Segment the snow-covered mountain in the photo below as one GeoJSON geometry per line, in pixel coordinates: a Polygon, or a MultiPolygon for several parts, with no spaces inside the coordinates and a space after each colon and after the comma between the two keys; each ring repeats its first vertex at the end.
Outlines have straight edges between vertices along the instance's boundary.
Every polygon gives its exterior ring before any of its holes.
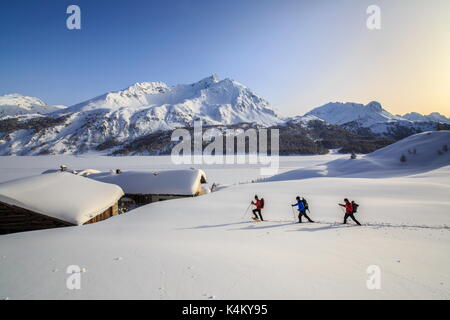
{"type": "Polygon", "coordinates": [[[402,116],[402,118],[413,121],[430,121],[443,123],[450,124],[450,118],[448,118],[441,114],[437,112],[430,113],[429,115],[423,115],[419,113],[415,112],[411,112],[406,114],[402,116]]]}
{"type": "MultiPolygon", "coordinates": [[[[394,115],[383,108],[379,103],[374,101],[367,104],[332,102],[314,109],[302,116],[284,117],[275,111],[267,101],[257,95],[250,89],[238,82],[227,78],[222,80],[214,75],[191,84],[182,84],[170,86],[162,82],[142,82],[136,83],[122,90],[110,92],[66,108],[59,106],[48,106],[39,99],[13,94],[0,97],[0,155],[69,154],[98,150],[112,153],[167,152],[167,133],[178,127],[190,127],[195,120],[201,120],[204,125],[227,127],[249,123],[264,127],[283,126],[283,133],[291,142],[286,147],[293,152],[300,150],[314,152],[316,145],[306,149],[301,137],[305,136],[315,141],[324,140],[331,143],[327,148],[345,147],[343,145],[335,145],[337,141],[344,141],[348,136],[354,146],[358,139],[367,141],[368,136],[389,140],[382,143],[378,141],[372,146],[383,145],[388,141],[397,140],[416,133],[441,129],[450,129],[450,120],[436,112],[426,116],[414,113],[403,116],[394,115]],[[333,143],[330,142],[333,134],[338,134],[339,138],[333,143]]],[[[374,150],[366,146],[361,151],[374,150]]],[[[322,145],[318,150],[324,150],[322,145]]]]}
{"type": "Polygon", "coordinates": [[[247,87],[231,79],[221,80],[214,75],[192,84],[169,86],[162,82],[145,82],[137,83],[123,90],[108,93],[73,106],[63,112],[84,113],[95,111],[100,111],[111,117],[135,124],[139,128],[149,128],[153,131],[160,129],[171,129],[178,126],[184,126],[192,124],[193,120],[200,119],[206,124],[213,125],[224,125],[246,122],[256,122],[262,125],[269,126],[282,122],[282,118],[274,111],[267,101],[258,96],[247,87]]]}
{"type": "Polygon", "coordinates": [[[39,127],[8,123],[8,128],[27,130],[10,130],[0,138],[2,143],[0,154],[78,153],[93,149],[100,145],[119,145],[144,135],[159,131],[169,130],[179,127],[192,126],[194,120],[201,119],[204,125],[229,125],[247,122],[267,126],[283,123],[284,118],[277,114],[268,102],[243,85],[231,79],[220,80],[217,76],[213,75],[195,83],[169,86],[162,82],[145,82],[137,83],[123,90],[107,93],[89,100],[55,112],[51,114],[51,119],[33,119],[41,123],[39,127]]]}
{"type": "Polygon", "coordinates": [[[373,101],[367,104],[332,102],[316,108],[307,113],[306,116],[315,116],[329,123],[342,126],[353,131],[359,131],[363,129],[367,132],[379,135],[391,136],[400,138],[415,133],[426,131],[435,130],[438,123],[448,123],[443,121],[439,121],[437,116],[432,117],[419,115],[404,117],[394,115],[383,108],[379,102],[373,101]]]}
{"type": "Polygon", "coordinates": [[[404,120],[400,117],[392,114],[382,108],[381,104],[375,101],[372,101],[366,105],[349,102],[345,103],[337,102],[332,102],[316,108],[308,112],[306,115],[313,115],[331,124],[342,125],[350,122],[357,121],[365,127],[382,122],[386,122],[400,120],[404,120]]]}
{"type": "Polygon", "coordinates": [[[19,94],[9,94],[0,96],[0,119],[9,116],[15,116],[29,114],[45,114],[59,110],[64,109],[64,106],[52,106],[48,105],[41,100],[35,97],[24,96],[19,94]]]}

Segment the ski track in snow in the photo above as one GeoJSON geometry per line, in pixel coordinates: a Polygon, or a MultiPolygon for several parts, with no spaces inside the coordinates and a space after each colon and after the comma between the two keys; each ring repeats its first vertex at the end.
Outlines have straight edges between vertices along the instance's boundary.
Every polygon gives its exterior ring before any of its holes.
{"type": "MultiPolygon", "coordinates": [[[[444,225],[440,226],[440,225],[436,226],[428,225],[410,225],[402,224],[380,223],[361,223],[361,227],[387,228],[398,228],[421,229],[446,230],[450,230],[450,226],[444,225]]],[[[319,221],[317,220],[313,223],[306,222],[302,223],[295,222],[287,220],[264,220],[261,224],[270,223],[285,223],[284,226],[293,225],[301,226],[306,225],[326,225],[332,227],[351,227],[353,226],[358,227],[358,225],[350,223],[345,224],[338,222],[319,221]]],[[[259,224],[261,222],[247,221],[251,223],[259,224]]],[[[271,228],[268,225],[267,228],[271,228]]],[[[207,226],[210,227],[215,227],[213,226],[207,226]]],[[[358,216],[355,217],[359,218],[358,216]]]]}

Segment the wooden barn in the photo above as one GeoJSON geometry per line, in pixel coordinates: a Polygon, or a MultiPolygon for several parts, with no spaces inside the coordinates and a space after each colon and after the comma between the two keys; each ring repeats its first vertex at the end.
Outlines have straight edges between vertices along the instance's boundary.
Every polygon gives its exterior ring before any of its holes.
{"type": "Polygon", "coordinates": [[[68,226],[83,225],[98,222],[118,214],[118,201],[124,194],[121,188],[117,186],[96,181],[65,172],[58,172],[39,175],[0,183],[0,234],[68,226]]]}
{"type": "Polygon", "coordinates": [[[207,182],[205,174],[203,170],[195,169],[184,169],[182,170],[166,170],[153,172],[151,171],[119,171],[96,174],[91,174],[87,177],[99,181],[118,185],[124,190],[126,200],[132,199],[136,205],[141,205],[159,201],[187,197],[194,197],[206,193],[210,190],[204,186],[207,182]]]}

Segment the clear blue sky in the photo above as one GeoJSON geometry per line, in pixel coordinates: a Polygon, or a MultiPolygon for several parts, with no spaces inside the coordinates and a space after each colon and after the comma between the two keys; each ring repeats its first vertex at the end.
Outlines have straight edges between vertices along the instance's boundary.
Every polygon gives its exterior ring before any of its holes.
{"type": "Polygon", "coordinates": [[[48,103],[70,105],[113,90],[117,90],[139,81],[163,81],[169,84],[194,82],[215,72],[221,78],[230,77],[250,87],[286,115],[301,114],[318,105],[331,101],[353,101],[366,103],[372,100],[378,100],[393,112],[419,111],[424,112],[439,111],[450,116],[450,35],[450,0],[423,1],[419,0],[358,0],[326,0],[312,1],[290,0],[146,0],[114,1],[88,0],[16,0],[0,2],[0,94],[15,93],[39,97],[48,103]],[[378,4],[382,11],[382,30],[375,31],[366,29],[366,7],[371,4],[378,4]],[[71,30],[66,29],[66,7],[74,3],[81,7],[82,30],[71,30]]]}

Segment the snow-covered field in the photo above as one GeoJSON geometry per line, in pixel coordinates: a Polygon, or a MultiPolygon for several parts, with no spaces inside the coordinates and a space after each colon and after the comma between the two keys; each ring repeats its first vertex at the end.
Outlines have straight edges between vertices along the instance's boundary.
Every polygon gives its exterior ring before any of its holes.
{"type": "MultiPolygon", "coordinates": [[[[91,155],[71,156],[73,155],[57,155],[55,156],[0,156],[0,182],[3,182],[14,179],[39,174],[48,169],[57,169],[62,165],[66,165],[72,169],[95,169],[103,171],[119,169],[126,170],[138,170],[153,169],[158,170],[188,168],[192,167],[204,169],[207,175],[209,183],[231,184],[235,184],[249,182],[260,177],[260,165],[194,165],[176,165],[172,163],[170,156],[136,156],[114,157],[91,155]]],[[[293,156],[280,157],[280,173],[295,169],[307,167],[343,157],[347,158],[349,157],[338,154],[330,154],[332,155],[293,156]]]]}
{"type": "MultiPolygon", "coordinates": [[[[230,186],[203,196],[154,203],[93,225],[13,234],[0,236],[0,298],[19,299],[89,299],[93,298],[182,299],[410,299],[450,299],[450,152],[437,155],[436,148],[450,140],[449,131],[414,136],[370,155],[353,160],[341,155],[298,157],[281,157],[281,174],[267,182],[241,184],[259,177],[259,167],[199,166],[206,171],[210,181],[230,186]],[[357,217],[364,226],[341,225],[343,213],[337,205],[345,196],[355,200],[361,205],[357,217]],[[295,224],[291,205],[297,195],[307,197],[312,217],[317,223],[295,224]],[[245,211],[255,193],[265,198],[266,206],[263,214],[267,222],[253,222],[245,211]],[[68,290],[66,286],[66,267],[78,264],[85,272],[81,272],[81,290],[68,290]],[[369,290],[367,286],[367,268],[373,265],[379,266],[381,273],[381,289],[369,290]],[[397,158],[406,151],[407,161],[401,164],[397,158]],[[409,148],[417,148],[417,155],[407,154],[409,148]]],[[[50,157],[0,157],[0,181],[36,174],[64,163],[73,168],[114,169],[171,169],[170,159],[166,157],[124,157],[120,158],[54,156],[50,157]]]]}

